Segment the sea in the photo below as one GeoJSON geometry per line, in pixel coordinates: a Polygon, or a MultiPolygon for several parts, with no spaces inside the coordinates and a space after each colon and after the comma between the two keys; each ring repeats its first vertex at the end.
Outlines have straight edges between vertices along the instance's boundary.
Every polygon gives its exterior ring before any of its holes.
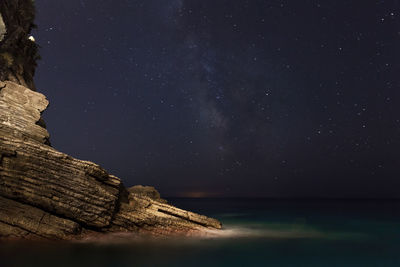
{"type": "Polygon", "coordinates": [[[85,242],[58,242],[46,243],[6,242],[0,243],[0,266],[97,266],[207,266],[372,266],[400,266],[400,200],[355,200],[293,199],[289,200],[232,198],[228,199],[204,199],[172,198],[168,201],[174,205],[219,219],[223,224],[223,230],[216,236],[204,238],[187,238],[141,239],[124,237],[85,242]]]}

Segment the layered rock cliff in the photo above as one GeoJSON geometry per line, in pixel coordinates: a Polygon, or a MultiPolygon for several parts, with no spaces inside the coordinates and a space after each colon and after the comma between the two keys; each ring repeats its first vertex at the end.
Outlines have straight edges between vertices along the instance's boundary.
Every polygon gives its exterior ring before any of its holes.
{"type": "Polygon", "coordinates": [[[218,229],[222,226],[217,220],[176,208],[166,203],[154,188],[136,186],[130,189],[126,189],[119,178],[112,175],[95,163],[75,159],[52,148],[49,141],[49,134],[45,128],[41,115],[48,105],[48,101],[44,95],[35,91],[33,80],[38,54],[38,47],[29,35],[33,26],[34,8],[32,0],[1,0],[0,5],[0,217],[0,238],[57,239],[71,239],[82,238],[92,234],[100,234],[112,232],[135,232],[156,235],[202,235],[209,229],[218,229]]]}

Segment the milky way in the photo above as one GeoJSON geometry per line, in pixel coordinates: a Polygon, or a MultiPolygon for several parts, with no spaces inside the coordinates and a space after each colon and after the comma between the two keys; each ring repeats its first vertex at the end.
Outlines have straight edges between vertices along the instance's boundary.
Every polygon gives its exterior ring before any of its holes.
{"type": "Polygon", "coordinates": [[[36,79],[38,89],[47,95],[52,104],[45,114],[53,146],[79,158],[95,161],[125,181],[126,185],[139,184],[154,185],[165,195],[308,197],[399,197],[400,101],[400,53],[400,1],[291,1],[165,0],[109,1],[87,0],[56,1],[44,0],[35,2],[38,9],[36,39],[41,46],[42,57],[36,79]]]}

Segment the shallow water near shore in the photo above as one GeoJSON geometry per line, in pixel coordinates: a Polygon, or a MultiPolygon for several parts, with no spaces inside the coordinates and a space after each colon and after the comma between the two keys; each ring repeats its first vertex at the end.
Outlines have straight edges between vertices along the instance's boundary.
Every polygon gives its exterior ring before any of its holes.
{"type": "Polygon", "coordinates": [[[0,266],[266,266],[400,266],[400,201],[354,200],[281,200],[259,199],[169,199],[170,203],[179,207],[211,216],[221,220],[224,226],[223,231],[214,231],[206,238],[177,238],[147,239],[128,234],[108,235],[101,239],[77,242],[41,243],[11,242],[0,243],[0,266]]]}

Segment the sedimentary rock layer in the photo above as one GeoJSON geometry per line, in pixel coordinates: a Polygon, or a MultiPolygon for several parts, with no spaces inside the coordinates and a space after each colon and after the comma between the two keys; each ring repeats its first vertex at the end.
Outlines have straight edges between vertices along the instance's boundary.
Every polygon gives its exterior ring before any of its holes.
{"type": "Polygon", "coordinates": [[[30,237],[46,239],[48,238],[55,239],[66,239],[71,236],[80,234],[81,230],[81,226],[77,223],[67,219],[56,216],[37,208],[14,201],[6,198],[0,197],[0,216],[1,220],[0,227],[0,236],[11,237],[25,236],[30,235],[30,237]]]}
{"type": "Polygon", "coordinates": [[[61,239],[80,238],[89,232],[110,232],[129,231],[159,235],[183,234],[188,235],[200,234],[204,229],[222,227],[218,221],[168,205],[154,188],[138,186],[126,190],[118,177],[109,174],[96,163],[75,159],[48,146],[49,135],[46,129],[39,125],[40,115],[49,104],[44,95],[9,81],[0,83],[0,237],[46,238],[61,239]]]}
{"type": "Polygon", "coordinates": [[[42,208],[50,212],[56,213],[69,218],[73,218],[81,223],[89,226],[102,227],[109,225],[115,209],[119,194],[120,180],[113,177],[95,163],[77,160],[65,154],[59,152],[45,144],[49,134],[45,129],[35,124],[40,118],[40,112],[44,110],[48,103],[44,96],[14,83],[8,82],[3,84],[0,94],[0,121],[1,125],[0,148],[1,159],[0,164],[0,195],[12,199],[42,208]],[[18,139],[20,135],[24,139],[18,139]]]}
{"type": "Polygon", "coordinates": [[[0,238],[55,239],[68,239],[83,238],[93,233],[102,234],[109,232],[129,232],[146,233],[154,235],[202,235],[208,228],[221,229],[221,224],[216,220],[179,209],[167,204],[154,188],[137,186],[129,190],[124,187],[120,179],[112,175],[95,163],[75,159],[50,147],[49,134],[41,117],[41,113],[45,110],[49,103],[45,96],[35,91],[33,80],[38,54],[38,47],[29,35],[34,25],[34,2],[30,0],[0,0],[0,238]]]}
{"type": "Polygon", "coordinates": [[[155,232],[159,234],[169,234],[182,233],[191,235],[192,234],[199,234],[203,229],[208,227],[217,229],[221,229],[221,223],[214,219],[194,213],[180,209],[168,204],[166,204],[142,195],[130,194],[128,203],[122,203],[119,211],[116,215],[112,223],[112,227],[109,231],[132,231],[155,232]]]}

